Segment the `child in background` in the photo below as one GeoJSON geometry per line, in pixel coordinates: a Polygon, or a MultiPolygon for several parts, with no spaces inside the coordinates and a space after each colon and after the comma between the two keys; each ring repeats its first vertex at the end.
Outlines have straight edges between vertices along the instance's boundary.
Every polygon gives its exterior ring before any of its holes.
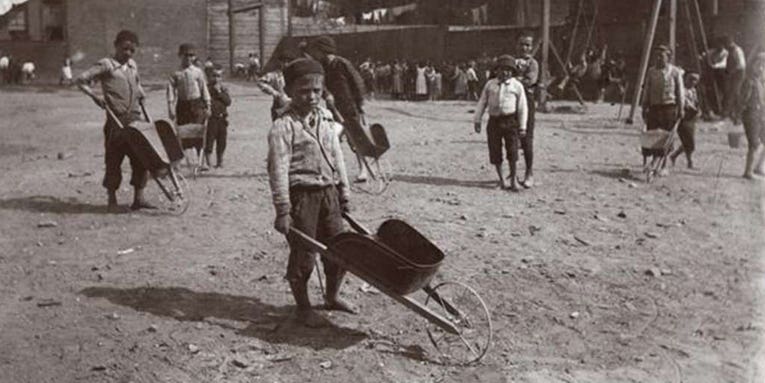
{"type": "Polygon", "coordinates": [[[479,99],[474,118],[474,128],[476,133],[480,133],[484,111],[488,108],[489,118],[487,129],[487,133],[490,163],[495,166],[501,188],[515,192],[519,191],[518,186],[516,166],[518,154],[518,139],[525,134],[528,116],[528,110],[526,94],[522,84],[512,76],[515,65],[515,59],[507,54],[497,58],[497,77],[490,80],[486,83],[479,99]],[[502,168],[502,150],[503,142],[506,149],[510,170],[510,184],[508,187],[502,168]]]}
{"type": "Polygon", "coordinates": [[[765,79],[763,78],[765,73],[765,53],[760,53],[756,57],[749,70],[749,74],[741,89],[741,94],[739,98],[739,113],[742,117],[745,132],[748,144],[748,148],[745,166],[745,171],[743,177],[747,179],[753,179],[753,174],[765,175],[765,153],[761,153],[756,167],[754,167],[755,158],[763,143],[765,143],[765,79]]]}
{"type": "MultiPolygon", "coordinates": [[[[203,70],[193,64],[196,58],[196,48],[191,44],[181,44],[178,52],[181,62],[181,68],[172,74],[167,85],[167,97],[168,113],[171,120],[175,120],[176,125],[195,124],[204,124],[210,113],[211,100],[203,70]]],[[[202,149],[202,138],[186,139],[182,144],[184,148],[195,147],[199,156],[202,149]]]]}
{"type": "Polygon", "coordinates": [[[684,103],[685,112],[678,128],[678,135],[682,144],[670,157],[673,167],[680,154],[685,153],[687,161],[687,165],[688,169],[693,169],[692,153],[695,149],[695,137],[696,123],[699,112],[699,99],[696,87],[700,79],[700,75],[696,73],[688,72],[684,75],[685,97],[685,105],[684,103]]]}
{"type": "MultiPolygon", "coordinates": [[[[349,194],[348,180],[339,139],[334,132],[332,114],[320,106],[324,89],[324,69],[319,62],[308,59],[298,59],[289,64],[284,71],[287,93],[292,100],[286,112],[276,119],[269,133],[268,174],[276,215],[274,228],[286,236],[290,249],[286,277],[297,305],[296,320],[306,327],[321,327],[323,318],[313,311],[308,295],[307,284],[315,265],[314,254],[304,246],[300,239],[290,232],[291,227],[323,242],[343,231],[342,211],[346,211],[349,194]]],[[[322,257],[326,277],[325,308],[355,313],[351,306],[338,297],[345,271],[332,261],[322,257]]]]}
{"type": "Polygon", "coordinates": [[[227,140],[228,115],[227,108],[231,105],[232,101],[227,88],[222,85],[223,71],[221,65],[215,64],[209,72],[208,81],[208,86],[211,99],[211,114],[207,122],[206,142],[205,153],[205,163],[210,164],[210,157],[214,144],[216,148],[216,163],[215,167],[219,168],[223,166],[223,156],[225,151],[227,140]]]}
{"type": "Polygon", "coordinates": [[[61,75],[59,85],[68,86],[72,84],[73,77],[72,73],[71,62],[70,58],[66,57],[61,69],[61,75]]]}
{"type": "Polygon", "coordinates": [[[535,97],[540,72],[538,63],[533,56],[534,40],[531,35],[522,35],[518,41],[518,49],[521,57],[516,60],[516,69],[517,77],[524,87],[528,105],[528,121],[526,129],[526,134],[520,138],[520,145],[523,151],[526,168],[524,179],[519,183],[526,188],[530,188],[534,185],[533,176],[533,157],[534,159],[533,146],[536,108],[535,97]]]}

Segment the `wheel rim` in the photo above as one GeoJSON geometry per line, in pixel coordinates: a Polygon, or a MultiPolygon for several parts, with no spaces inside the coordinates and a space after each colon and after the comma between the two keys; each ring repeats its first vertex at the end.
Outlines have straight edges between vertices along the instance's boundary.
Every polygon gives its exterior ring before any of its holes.
{"type": "Polygon", "coordinates": [[[481,360],[487,353],[492,341],[493,331],[490,313],[485,303],[477,292],[470,287],[460,282],[443,282],[432,289],[437,294],[429,294],[425,301],[425,306],[442,316],[458,328],[460,334],[451,334],[433,324],[429,324],[427,331],[428,336],[432,344],[441,355],[445,363],[463,365],[473,364],[481,360]]]}
{"type": "Polygon", "coordinates": [[[354,189],[367,194],[380,195],[386,191],[392,180],[392,167],[389,161],[381,158],[373,159],[370,165],[369,163],[368,170],[369,174],[366,181],[354,184],[354,189]]]}
{"type": "Polygon", "coordinates": [[[183,215],[188,209],[191,202],[191,196],[190,189],[185,177],[179,172],[172,171],[157,180],[163,184],[172,198],[168,198],[162,190],[158,190],[158,196],[160,209],[164,214],[177,215],[183,215]],[[173,175],[176,177],[177,185],[171,180],[173,175]]]}

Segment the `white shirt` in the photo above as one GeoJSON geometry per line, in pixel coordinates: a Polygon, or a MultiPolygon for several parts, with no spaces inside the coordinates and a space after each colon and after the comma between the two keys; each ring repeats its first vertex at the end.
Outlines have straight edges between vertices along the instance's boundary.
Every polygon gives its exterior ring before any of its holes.
{"type": "Polygon", "coordinates": [[[9,67],[9,58],[6,56],[2,56],[4,57],[0,57],[0,69],[5,69],[9,67]]]}
{"type": "Polygon", "coordinates": [[[517,114],[518,120],[521,130],[526,129],[528,118],[528,106],[524,88],[520,81],[514,78],[510,78],[500,82],[496,77],[487,82],[481,94],[475,114],[474,119],[474,123],[481,123],[485,110],[488,109],[489,115],[494,117],[506,115],[517,114]]]}

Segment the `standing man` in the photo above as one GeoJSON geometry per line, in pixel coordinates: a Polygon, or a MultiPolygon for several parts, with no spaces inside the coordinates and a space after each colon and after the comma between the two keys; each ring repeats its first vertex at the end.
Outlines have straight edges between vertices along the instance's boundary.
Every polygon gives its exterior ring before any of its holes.
{"type": "Polygon", "coordinates": [[[4,54],[0,56],[0,77],[4,82],[9,83],[10,83],[8,73],[9,73],[10,65],[10,57],[4,54]]]}
{"type": "Polygon", "coordinates": [[[746,61],[744,52],[742,48],[736,44],[732,37],[726,36],[724,41],[726,49],[729,52],[725,69],[726,82],[725,93],[725,115],[733,120],[735,124],[739,123],[741,117],[737,114],[739,94],[745,79],[746,69],[746,61]]]}
{"type": "Polygon", "coordinates": [[[132,170],[131,183],[134,188],[134,199],[131,209],[154,208],[144,200],[144,190],[147,179],[147,171],[131,149],[126,130],[120,128],[118,122],[113,119],[114,115],[123,126],[127,126],[132,122],[142,119],[140,104],[144,96],[136,63],[132,58],[139,44],[138,36],[133,31],[123,30],[118,33],[114,42],[115,52],[113,56],[101,59],[78,77],[76,81],[77,86],[101,108],[109,108],[114,114],[108,114],[104,128],[105,140],[105,157],[106,169],[103,184],[108,193],[108,208],[110,212],[117,212],[118,208],[116,193],[122,180],[121,164],[125,156],[129,157],[132,170]],[[99,81],[102,87],[103,98],[96,95],[89,85],[93,79],[99,81]]]}
{"type": "MultiPolygon", "coordinates": [[[[666,45],[660,45],[654,49],[654,66],[647,72],[645,87],[645,94],[643,99],[642,114],[644,121],[646,121],[648,130],[662,129],[666,131],[671,131],[677,121],[683,118],[684,114],[685,93],[681,69],[670,63],[671,51],[666,45]]],[[[663,153],[661,149],[647,149],[643,148],[643,157],[652,156],[654,163],[662,156],[669,153],[663,153]]],[[[658,175],[668,175],[667,169],[663,167],[658,175]]]]}
{"type": "Polygon", "coordinates": [[[528,117],[525,135],[520,137],[520,142],[523,152],[526,169],[524,179],[519,183],[526,188],[530,188],[534,185],[533,174],[533,142],[534,134],[536,105],[535,105],[537,85],[539,80],[539,64],[533,56],[533,50],[534,40],[531,35],[522,35],[518,41],[518,45],[519,57],[516,61],[516,77],[522,84],[524,88],[526,96],[528,108],[528,117]]]}
{"type": "MultiPolygon", "coordinates": [[[[363,122],[364,110],[363,110],[365,90],[363,79],[350,61],[343,57],[336,55],[337,48],[334,40],[328,36],[321,36],[307,44],[306,53],[315,60],[320,62],[324,68],[326,88],[332,97],[327,99],[327,103],[330,110],[336,110],[342,119],[346,129],[364,132],[363,122]]],[[[365,182],[368,177],[367,170],[358,148],[355,148],[359,169],[359,173],[355,182],[365,182]]]]}

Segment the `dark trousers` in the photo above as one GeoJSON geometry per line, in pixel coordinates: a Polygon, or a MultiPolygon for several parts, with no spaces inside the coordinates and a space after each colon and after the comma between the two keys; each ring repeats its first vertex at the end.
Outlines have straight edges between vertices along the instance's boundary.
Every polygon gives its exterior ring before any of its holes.
{"type": "Polygon", "coordinates": [[[206,141],[205,152],[208,155],[212,153],[214,144],[216,148],[216,153],[219,158],[224,154],[227,142],[227,130],[228,122],[225,118],[215,117],[211,117],[207,123],[206,141]]]}
{"type": "Polygon", "coordinates": [[[680,139],[683,149],[685,153],[690,154],[694,152],[695,148],[696,117],[689,118],[684,118],[681,122],[678,128],[678,135],[680,139]]]}
{"type": "Polygon", "coordinates": [[[744,129],[748,144],[749,149],[756,149],[761,143],[765,143],[765,113],[761,110],[752,110],[751,108],[747,108],[743,113],[742,117],[744,129]]]}
{"type": "Polygon", "coordinates": [[[528,112],[528,119],[525,136],[520,137],[520,145],[523,151],[526,168],[527,173],[532,171],[533,165],[533,160],[534,156],[533,149],[535,118],[536,107],[535,103],[534,94],[527,92],[526,94],[527,98],[528,112]]]}
{"type": "MultiPolygon", "coordinates": [[[[653,105],[649,107],[647,118],[647,130],[661,129],[667,131],[671,131],[673,128],[677,120],[677,106],[674,104],[669,104],[665,105],[653,105]]],[[[643,156],[661,156],[666,155],[674,149],[671,146],[666,153],[661,149],[653,149],[643,148],[642,150],[643,156]]]]}
{"type": "Polygon", "coordinates": [[[503,161],[502,150],[504,145],[508,161],[512,164],[516,164],[518,157],[518,148],[519,144],[518,133],[519,128],[516,114],[503,116],[490,116],[487,127],[487,138],[490,163],[494,165],[500,165],[503,161]]]}
{"type": "MultiPolygon", "coordinates": [[[[130,184],[136,188],[141,189],[145,187],[148,176],[148,172],[143,164],[131,148],[130,133],[126,128],[120,128],[109,116],[104,127],[105,141],[105,161],[106,169],[103,181],[103,186],[110,191],[114,191],[118,189],[122,180],[122,176],[121,165],[126,155],[129,159],[132,173],[130,184]]],[[[131,120],[130,118],[120,118],[126,127],[131,120]]]]}
{"type": "MultiPolygon", "coordinates": [[[[204,102],[201,98],[190,100],[178,100],[176,104],[176,125],[195,124],[203,124],[205,121],[205,110],[206,106],[204,102]]],[[[183,148],[189,148],[193,147],[200,151],[203,149],[203,139],[200,137],[198,138],[183,139],[182,144],[183,148]]]]}
{"type": "MultiPolygon", "coordinates": [[[[308,188],[294,187],[290,189],[292,227],[323,243],[343,231],[343,224],[338,192],[334,186],[319,188],[308,188]]],[[[287,238],[290,249],[286,279],[291,282],[307,283],[314,268],[314,253],[305,247],[302,241],[290,234],[287,238]]],[[[322,260],[327,280],[339,281],[344,273],[342,269],[330,260],[322,256],[322,260]]]]}

